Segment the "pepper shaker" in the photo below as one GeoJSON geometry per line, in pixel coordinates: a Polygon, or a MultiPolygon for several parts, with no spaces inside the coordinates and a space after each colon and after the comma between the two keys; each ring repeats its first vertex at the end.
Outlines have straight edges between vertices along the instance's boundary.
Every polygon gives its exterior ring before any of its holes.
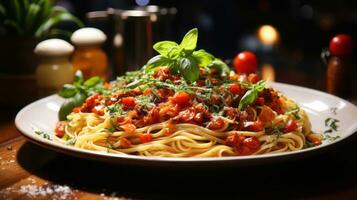
{"type": "Polygon", "coordinates": [[[351,56],[353,51],[354,45],[352,38],[348,35],[344,34],[339,34],[332,38],[330,42],[328,51],[323,52],[323,57],[329,57],[326,60],[327,65],[326,84],[326,89],[328,93],[342,97],[348,98],[351,92],[349,90],[348,84],[350,84],[352,78],[351,74],[352,68],[352,63],[351,56]]]}

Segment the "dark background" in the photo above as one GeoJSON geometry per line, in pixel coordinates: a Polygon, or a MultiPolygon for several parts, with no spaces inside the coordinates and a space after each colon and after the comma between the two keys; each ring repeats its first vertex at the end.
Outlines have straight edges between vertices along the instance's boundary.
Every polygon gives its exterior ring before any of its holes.
{"type": "MultiPolygon", "coordinates": [[[[199,35],[198,48],[203,48],[217,56],[223,59],[233,59],[236,54],[243,50],[250,50],[257,54],[259,65],[270,64],[278,71],[283,71],[276,76],[278,81],[313,87],[324,91],[325,83],[326,65],[322,62],[320,55],[323,48],[327,48],[330,40],[335,35],[341,33],[350,34],[356,41],[357,25],[357,1],[349,1],[345,0],[331,1],[289,0],[284,1],[270,0],[246,0],[242,1],[228,0],[211,1],[203,0],[186,1],[178,0],[134,0],[130,1],[110,0],[61,0],[56,3],[66,7],[86,22],[85,14],[89,11],[106,10],[107,8],[130,9],[142,2],[163,7],[176,7],[178,11],[172,24],[172,35],[166,35],[163,39],[179,41],[188,30],[194,27],[199,28],[199,35]],[[277,43],[272,46],[263,45],[257,38],[257,29],[263,25],[271,25],[278,31],[279,39],[277,43]],[[306,74],[316,77],[315,82],[305,82],[314,78],[306,78],[306,74]],[[303,77],[294,82],[295,77],[303,77]]],[[[348,86],[352,90],[356,89],[356,80],[348,86]]],[[[353,74],[357,74],[356,63],[354,58],[353,74]]]]}

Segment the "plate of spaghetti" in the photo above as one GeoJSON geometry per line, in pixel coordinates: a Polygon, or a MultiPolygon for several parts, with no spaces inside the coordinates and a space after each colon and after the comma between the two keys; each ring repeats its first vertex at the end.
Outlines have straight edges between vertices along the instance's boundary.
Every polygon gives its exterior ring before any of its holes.
{"type": "Polygon", "coordinates": [[[278,158],[294,155],[298,155],[325,147],[350,136],[357,130],[357,108],[347,101],[319,91],[286,84],[269,82],[260,79],[254,70],[250,71],[245,68],[245,73],[231,70],[225,63],[204,50],[196,50],[197,36],[197,29],[191,29],[179,44],[172,41],[163,41],[155,44],[154,49],[160,54],[151,59],[140,70],[129,72],[108,83],[96,76],[85,81],[80,71],[76,72],[74,84],[65,84],[60,93],[39,100],[23,108],[16,117],[15,122],[18,129],[33,142],[58,151],[78,156],[121,163],[169,163],[174,162],[194,164],[198,162],[233,162],[240,163],[254,160],[278,158]]]}

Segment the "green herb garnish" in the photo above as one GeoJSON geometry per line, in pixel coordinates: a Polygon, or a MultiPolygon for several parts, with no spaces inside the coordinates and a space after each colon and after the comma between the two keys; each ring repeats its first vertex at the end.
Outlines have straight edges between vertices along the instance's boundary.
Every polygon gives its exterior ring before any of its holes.
{"type": "Polygon", "coordinates": [[[259,92],[260,92],[267,88],[266,81],[264,80],[262,80],[255,84],[248,84],[246,87],[250,88],[249,89],[244,95],[240,101],[239,104],[238,108],[241,110],[245,109],[247,106],[255,102],[255,101],[258,96],[259,92]]]}
{"type": "Polygon", "coordinates": [[[152,47],[160,54],[150,59],[144,67],[146,72],[149,72],[161,66],[169,66],[171,73],[180,73],[186,80],[194,82],[199,79],[199,66],[206,67],[215,62],[211,67],[216,67],[225,72],[229,69],[226,64],[221,61],[217,59],[211,54],[202,49],[197,51],[195,51],[197,45],[198,33],[197,27],[187,32],[179,45],[173,41],[162,41],[157,43],[152,47]],[[225,66],[225,70],[221,69],[225,66]]]}
{"type": "Polygon", "coordinates": [[[81,71],[77,71],[75,74],[74,84],[65,84],[61,90],[60,89],[59,95],[65,98],[66,98],[65,102],[62,104],[58,114],[59,120],[66,120],[66,116],[72,112],[73,108],[82,105],[87,97],[94,94],[95,93],[100,92],[98,93],[103,93],[103,82],[104,82],[101,78],[97,77],[93,77],[85,81],[84,80],[83,75],[81,71]]]}
{"type": "Polygon", "coordinates": [[[42,131],[35,131],[36,134],[44,138],[44,139],[51,140],[52,140],[52,138],[50,134],[46,132],[42,131]]]}

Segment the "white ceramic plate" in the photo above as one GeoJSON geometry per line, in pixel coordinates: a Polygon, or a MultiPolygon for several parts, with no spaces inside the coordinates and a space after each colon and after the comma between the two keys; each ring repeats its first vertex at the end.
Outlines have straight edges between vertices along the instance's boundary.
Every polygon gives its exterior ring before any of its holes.
{"type": "Polygon", "coordinates": [[[34,133],[39,130],[54,134],[53,130],[57,121],[57,113],[64,99],[57,95],[53,95],[34,102],[22,109],[16,116],[15,123],[18,129],[31,141],[47,148],[64,153],[76,156],[116,163],[123,163],[141,165],[192,166],[202,166],[202,164],[215,166],[231,164],[236,165],[259,163],[266,161],[270,161],[279,160],[304,155],[324,149],[329,146],[350,136],[357,131],[357,107],[350,103],[342,99],[316,90],[280,83],[269,83],[272,87],[280,91],[289,98],[295,99],[298,103],[308,114],[312,123],[313,131],[318,132],[323,132],[329,128],[325,126],[325,119],[330,118],[339,120],[337,132],[330,133],[331,137],[339,136],[337,139],[325,139],[322,145],[297,151],[272,154],[232,157],[214,158],[169,158],[145,157],[126,155],[121,155],[85,150],[76,148],[45,139],[34,133]]]}

